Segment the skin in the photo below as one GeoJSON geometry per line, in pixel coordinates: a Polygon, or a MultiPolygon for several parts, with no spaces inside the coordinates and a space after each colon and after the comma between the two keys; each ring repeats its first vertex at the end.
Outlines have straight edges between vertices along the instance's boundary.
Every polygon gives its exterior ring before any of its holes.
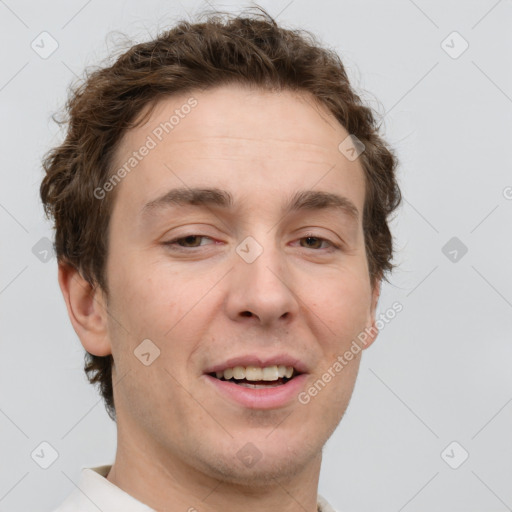
{"type": "MultiPolygon", "coordinates": [[[[354,389],[362,350],[305,406],[297,400],[285,407],[260,411],[231,403],[204,381],[205,368],[239,354],[288,352],[308,363],[309,374],[304,390],[317,381],[365,328],[375,327],[375,312],[380,291],[380,279],[371,287],[361,223],[365,192],[363,169],[359,160],[349,161],[337,148],[349,134],[326,109],[315,104],[312,97],[290,92],[269,92],[229,85],[193,94],[199,104],[118,184],[110,223],[107,267],[108,299],[100,288],[92,289],[76,270],[60,263],[59,281],[74,328],[87,352],[98,355],[114,354],[113,376],[118,432],[117,455],[107,479],[155,510],[183,511],[192,507],[201,511],[315,511],[323,446],[343,417],[354,389]],[[237,205],[233,211],[179,205],[143,219],[140,211],[145,204],[173,187],[217,187],[230,191],[237,205]],[[351,199],[361,214],[355,222],[335,211],[302,211],[282,217],[281,207],[294,191],[306,189],[334,192],[351,199]],[[249,235],[263,247],[263,253],[250,265],[234,250],[249,235]],[[132,353],[143,339],[150,339],[160,350],[160,356],[147,367],[132,353]],[[236,454],[249,441],[263,456],[251,467],[245,467],[236,454]],[[190,240],[181,253],[162,243],[194,234],[206,237],[190,240]],[[306,240],[306,234],[344,245],[330,252],[328,242],[306,240]]],[[[127,132],[116,152],[117,164],[122,165],[159,123],[168,119],[192,94],[162,99],[146,123],[127,132]]],[[[367,338],[366,349],[377,336],[367,338]]]]}

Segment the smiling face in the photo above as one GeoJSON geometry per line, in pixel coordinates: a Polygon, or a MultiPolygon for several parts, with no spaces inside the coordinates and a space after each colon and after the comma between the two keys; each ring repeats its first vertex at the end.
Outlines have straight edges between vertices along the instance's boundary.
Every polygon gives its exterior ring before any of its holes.
{"type": "Polygon", "coordinates": [[[263,483],[270,478],[292,476],[310,464],[318,468],[321,449],[342,418],[353,392],[361,351],[306,404],[299,402],[299,393],[308,389],[346,352],[359,333],[373,324],[379,285],[371,290],[362,227],[365,186],[361,162],[347,160],[337,147],[349,134],[334,118],[310,99],[290,92],[275,93],[232,86],[225,86],[193,94],[171,97],[161,101],[146,123],[128,132],[117,150],[116,161],[119,167],[145,144],[152,147],[117,186],[111,221],[106,272],[109,289],[108,343],[114,357],[114,393],[120,442],[165,467],[180,465],[225,481],[263,483]],[[215,370],[248,365],[259,366],[292,366],[303,374],[282,385],[261,391],[217,380],[215,370]],[[154,130],[178,109],[181,114],[169,133],[154,130]],[[198,101],[194,108],[179,110],[192,95],[198,101]],[[259,458],[253,465],[243,463],[247,452],[259,458]]]}

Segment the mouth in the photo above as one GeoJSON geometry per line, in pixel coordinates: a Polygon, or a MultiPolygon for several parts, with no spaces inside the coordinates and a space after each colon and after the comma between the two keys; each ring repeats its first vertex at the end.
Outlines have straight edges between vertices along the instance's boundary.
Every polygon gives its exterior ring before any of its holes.
{"type": "Polygon", "coordinates": [[[216,371],[211,371],[208,375],[218,380],[235,384],[239,386],[254,389],[264,389],[282,386],[303,373],[292,366],[277,365],[263,367],[251,366],[237,366],[216,371]]]}
{"type": "Polygon", "coordinates": [[[307,382],[308,374],[296,368],[302,363],[296,361],[293,366],[278,365],[260,366],[237,366],[210,368],[203,376],[207,384],[216,393],[223,398],[247,409],[277,409],[290,406],[297,401],[298,394],[302,391],[307,382]]]}

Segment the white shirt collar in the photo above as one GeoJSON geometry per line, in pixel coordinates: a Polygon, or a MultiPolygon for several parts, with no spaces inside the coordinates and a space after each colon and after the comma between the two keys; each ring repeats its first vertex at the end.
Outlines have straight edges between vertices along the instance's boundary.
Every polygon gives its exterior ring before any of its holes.
{"type": "MultiPolygon", "coordinates": [[[[106,478],[107,475],[112,465],[103,465],[95,467],[82,469],[80,481],[78,486],[54,512],[155,512],[153,509],[144,504],[115,485],[106,478]]],[[[317,497],[317,503],[320,512],[336,512],[324,498],[318,494],[317,497]]]]}

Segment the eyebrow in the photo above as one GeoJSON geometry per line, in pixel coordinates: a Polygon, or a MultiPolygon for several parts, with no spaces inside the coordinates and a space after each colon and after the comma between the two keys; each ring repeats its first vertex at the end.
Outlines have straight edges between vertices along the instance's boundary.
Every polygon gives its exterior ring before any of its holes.
{"type": "MultiPolygon", "coordinates": [[[[232,194],[228,191],[216,188],[178,188],[170,190],[159,197],[145,204],[141,211],[143,217],[156,213],[168,207],[188,205],[203,207],[213,206],[224,209],[232,209],[235,203],[232,194]]],[[[357,222],[359,218],[359,211],[352,201],[346,197],[336,194],[322,191],[302,190],[295,193],[283,207],[282,215],[305,210],[336,210],[357,222]]]]}

